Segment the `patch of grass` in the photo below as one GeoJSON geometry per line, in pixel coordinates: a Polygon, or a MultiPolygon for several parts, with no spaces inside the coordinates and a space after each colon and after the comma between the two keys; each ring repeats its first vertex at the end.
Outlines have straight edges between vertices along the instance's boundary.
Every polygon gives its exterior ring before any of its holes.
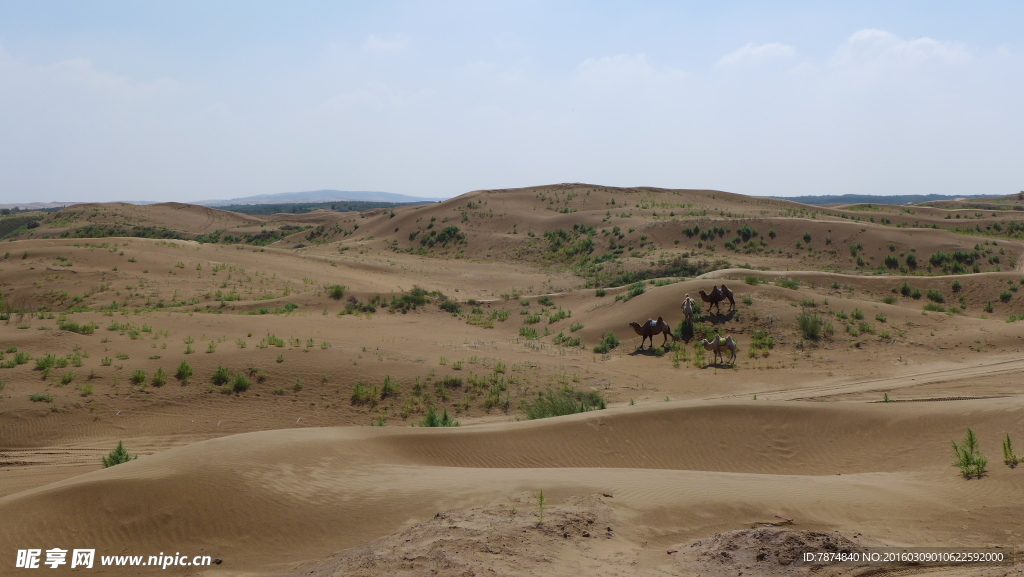
{"type": "Polygon", "coordinates": [[[36,402],[43,402],[50,403],[54,400],[52,396],[47,394],[34,394],[29,397],[31,401],[36,402]]]}
{"type": "Polygon", "coordinates": [[[747,355],[752,358],[769,356],[770,349],[774,348],[774,338],[764,329],[753,329],[750,348],[747,355]]]}
{"type": "Polygon", "coordinates": [[[595,296],[598,297],[602,297],[606,296],[606,290],[603,288],[597,288],[595,291],[595,296]]]}
{"type": "Polygon", "coordinates": [[[807,339],[816,341],[823,337],[828,338],[834,334],[834,329],[832,323],[816,313],[811,312],[805,309],[797,317],[797,322],[802,335],[807,339]]]}
{"type": "Polygon", "coordinates": [[[864,313],[860,309],[856,308],[850,313],[850,317],[855,320],[860,320],[864,319],[864,313]]]}
{"type": "Polygon", "coordinates": [[[581,323],[573,323],[570,327],[570,332],[575,332],[584,328],[584,325],[581,323]]]}
{"type": "Polygon", "coordinates": [[[523,324],[529,325],[532,324],[536,324],[540,322],[541,318],[539,315],[529,315],[524,319],[523,324]]]}
{"type": "Polygon", "coordinates": [[[151,383],[153,386],[160,387],[166,384],[167,380],[167,376],[161,366],[154,374],[151,383]]]}
{"type": "Polygon", "coordinates": [[[947,309],[943,306],[933,302],[929,302],[923,306],[923,310],[927,311],[936,312],[945,312],[947,309]]]}
{"type": "Polygon", "coordinates": [[[61,330],[65,330],[85,335],[92,335],[99,326],[95,323],[88,323],[83,325],[74,321],[64,320],[58,320],[58,328],[61,330]]]}
{"type": "Polygon", "coordinates": [[[359,381],[354,385],[351,397],[350,396],[352,404],[358,405],[367,404],[372,401],[376,401],[378,394],[377,388],[368,386],[361,381],[359,381]]]}
{"type": "Polygon", "coordinates": [[[882,323],[886,323],[887,322],[887,318],[885,314],[881,313],[877,313],[875,316],[875,320],[882,323]]]}
{"type": "Polygon", "coordinates": [[[1012,292],[1011,292],[1007,290],[1002,290],[999,295],[999,299],[1003,302],[1008,302],[1011,300],[1012,296],[1012,292]]]}
{"type": "Polygon", "coordinates": [[[118,446],[102,459],[104,468],[106,468],[127,462],[132,460],[137,459],[137,455],[130,455],[124,446],[123,441],[119,441],[118,446]]]}
{"type": "Polygon", "coordinates": [[[69,371],[61,375],[60,380],[61,385],[67,385],[71,383],[75,379],[76,375],[75,371],[69,371]]]}
{"type": "Polygon", "coordinates": [[[532,401],[523,401],[522,408],[527,419],[537,419],[579,413],[606,408],[606,402],[599,392],[593,391],[579,391],[569,386],[565,386],[559,389],[553,389],[549,388],[544,391],[538,393],[537,398],[532,401]]]}
{"type": "Polygon", "coordinates": [[[886,304],[894,305],[898,302],[898,298],[894,295],[888,295],[882,299],[882,302],[886,304]]]}
{"type": "Polygon", "coordinates": [[[646,284],[642,281],[637,281],[630,285],[629,290],[624,294],[617,295],[615,298],[616,301],[620,301],[626,302],[646,292],[646,284]]]}
{"type": "Polygon", "coordinates": [[[748,306],[753,304],[753,299],[750,295],[745,295],[741,297],[741,301],[743,304],[748,305],[748,306]]]}
{"type": "Polygon", "coordinates": [[[944,296],[941,292],[936,289],[928,289],[927,294],[927,298],[932,301],[938,303],[942,303],[945,301],[944,296]]]}
{"type": "Polygon", "coordinates": [[[790,289],[795,290],[799,288],[800,284],[799,280],[795,279],[788,279],[782,278],[775,281],[774,284],[777,286],[790,289]]]}
{"type": "Polygon", "coordinates": [[[554,306],[554,303],[550,297],[546,295],[539,297],[537,302],[541,305],[546,306],[554,306]]]}
{"type": "Polygon", "coordinates": [[[536,329],[532,327],[524,327],[519,328],[519,335],[527,339],[533,340],[539,338],[539,335],[536,329]]]}
{"type": "Polygon", "coordinates": [[[145,383],[147,374],[145,370],[139,369],[135,369],[131,374],[130,380],[133,384],[137,385],[141,385],[145,383]]]}
{"type": "Polygon", "coordinates": [[[83,383],[79,388],[80,394],[82,397],[86,397],[92,395],[94,391],[94,386],[90,383],[83,383]]]}

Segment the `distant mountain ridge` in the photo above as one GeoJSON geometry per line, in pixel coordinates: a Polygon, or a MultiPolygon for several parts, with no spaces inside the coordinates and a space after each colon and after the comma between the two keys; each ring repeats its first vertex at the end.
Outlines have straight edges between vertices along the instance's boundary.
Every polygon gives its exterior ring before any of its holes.
{"type": "Polygon", "coordinates": [[[867,203],[900,205],[924,202],[963,199],[990,198],[1001,198],[1006,195],[942,195],[938,194],[918,195],[867,195],[845,194],[843,195],[810,195],[789,197],[773,196],[769,197],[783,200],[787,200],[812,205],[837,204],[860,204],[867,203]]]}
{"type": "Polygon", "coordinates": [[[245,204],[266,204],[345,201],[367,201],[405,203],[418,202],[432,202],[444,199],[439,198],[430,198],[375,191],[345,191],[328,189],[322,190],[259,195],[230,199],[221,199],[198,201],[191,203],[211,207],[245,204]]]}

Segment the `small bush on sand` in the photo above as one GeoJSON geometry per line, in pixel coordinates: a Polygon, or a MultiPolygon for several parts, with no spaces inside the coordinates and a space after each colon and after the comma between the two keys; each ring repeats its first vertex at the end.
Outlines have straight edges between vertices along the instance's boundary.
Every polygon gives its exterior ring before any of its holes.
{"type": "Polygon", "coordinates": [[[341,300],[344,296],[346,287],[344,285],[336,284],[327,287],[328,294],[331,298],[335,300],[341,300]]]}
{"type": "Polygon", "coordinates": [[[250,378],[240,373],[235,375],[230,384],[230,388],[231,392],[240,393],[248,390],[251,384],[250,378]]]}
{"type": "Polygon", "coordinates": [[[828,337],[833,333],[831,324],[818,314],[805,309],[801,313],[797,315],[797,323],[801,333],[805,339],[816,341],[821,339],[823,336],[828,337]]]}
{"type": "Polygon", "coordinates": [[[376,387],[369,387],[361,381],[354,384],[351,400],[352,404],[358,404],[356,405],[366,404],[376,400],[378,393],[376,387]]]}
{"type": "Polygon", "coordinates": [[[154,374],[152,381],[152,385],[158,387],[163,386],[167,381],[167,376],[161,366],[154,374]]]}
{"type": "Polygon", "coordinates": [[[1009,434],[1008,433],[1002,443],[1003,454],[1005,463],[1012,468],[1016,467],[1021,461],[1021,457],[1014,452],[1009,434]]]}
{"type": "Polygon", "coordinates": [[[31,401],[36,402],[46,402],[48,403],[53,402],[53,398],[51,395],[41,394],[34,394],[29,397],[31,401]]]}
{"type": "Polygon", "coordinates": [[[945,299],[943,294],[939,290],[935,289],[928,289],[927,294],[927,298],[932,301],[938,303],[943,303],[945,299]]]}
{"type": "Polygon", "coordinates": [[[424,427],[456,427],[460,426],[460,422],[454,419],[448,414],[447,409],[444,409],[442,413],[438,413],[434,407],[430,406],[424,418],[419,422],[419,426],[424,427]]]}
{"type": "Polygon", "coordinates": [[[538,392],[537,398],[532,401],[523,401],[522,408],[527,419],[535,419],[566,415],[602,409],[606,408],[606,402],[598,391],[579,391],[569,386],[565,386],[560,389],[548,389],[542,392],[538,392]]]}
{"type": "Polygon", "coordinates": [[[132,372],[131,377],[131,382],[136,385],[141,385],[145,383],[146,379],[146,371],[141,369],[137,369],[132,372]]]}
{"type": "Polygon", "coordinates": [[[183,360],[179,365],[176,371],[175,378],[183,384],[187,384],[193,372],[193,369],[187,361],[183,360]]]}
{"type": "Polygon", "coordinates": [[[617,337],[612,331],[608,331],[605,335],[600,343],[594,347],[593,352],[601,354],[606,354],[612,349],[616,348],[620,343],[617,337]]]}
{"type": "Polygon", "coordinates": [[[106,456],[102,460],[104,468],[124,463],[137,458],[137,455],[130,455],[123,445],[123,441],[119,441],[117,447],[106,456]]]}
{"type": "Polygon", "coordinates": [[[954,460],[953,464],[960,469],[962,475],[968,479],[973,476],[979,478],[984,474],[987,463],[987,459],[982,453],[979,446],[978,438],[972,429],[968,428],[963,441],[958,445],[956,441],[952,441],[952,445],[954,452],[954,460]]]}
{"type": "Polygon", "coordinates": [[[230,372],[228,368],[223,366],[218,366],[217,368],[211,376],[211,381],[214,385],[219,386],[223,385],[229,382],[231,377],[230,372]]]}

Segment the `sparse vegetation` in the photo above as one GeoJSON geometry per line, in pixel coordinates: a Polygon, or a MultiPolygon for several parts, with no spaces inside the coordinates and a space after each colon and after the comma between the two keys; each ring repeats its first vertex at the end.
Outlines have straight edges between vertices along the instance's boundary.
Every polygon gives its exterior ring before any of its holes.
{"type": "Polygon", "coordinates": [[[538,392],[537,397],[531,401],[523,401],[522,409],[527,419],[535,419],[559,416],[597,410],[606,408],[606,401],[597,391],[579,391],[567,385],[557,389],[548,388],[544,391],[538,392]]]}
{"type": "Polygon", "coordinates": [[[430,406],[422,420],[418,422],[420,427],[456,427],[461,426],[459,422],[450,416],[446,408],[440,413],[437,412],[434,406],[430,406]]]}
{"type": "Polygon", "coordinates": [[[601,342],[593,348],[593,352],[601,354],[606,354],[612,349],[616,348],[620,343],[617,337],[612,331],[607,331],[601,342]]]}

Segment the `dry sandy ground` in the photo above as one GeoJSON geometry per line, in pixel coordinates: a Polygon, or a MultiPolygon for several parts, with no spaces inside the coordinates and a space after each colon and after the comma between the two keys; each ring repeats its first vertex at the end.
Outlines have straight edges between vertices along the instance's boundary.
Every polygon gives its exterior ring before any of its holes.
{"type": "MultiPolygon", "coordinates": [[[[0,363],[31,355],[0,374],[0,575],[25,573],[13,568],[17,549],[95,547],[100,555],[206,554],[223,562],[208,568],[168,567],[176,575],[1016,575],[1021,566],[977,568],[810,567],[789,562],[802,549],[883,546],[1024,546],[1020,507],[1024,472],[1002,464],[1000,442],[1007,434],[1024,444],[1021,342],[1024,324],[1006,320],[1023,311],[1018,302],[1020,241],[912,226],[950,223],[941,208],[829,210],[708,191],[627,190],[567,185],[475,193],[443,203],[362,214],[285,215],[264,220],[182,205],[75,207],[75,213],[58,213],[0,249],[0,294],[14,313],[0,324],[0,363]],[[547,251],[544,232],[578,223],[604,230],[618,225],[628,246],[621,265],[635,270],[679,257],[732,262],[700,278],[655,286],[624,302],[629,287],[610,288],[601,297],[547,251]],[[705,315],[704,324],[741,342],[736,364],[699,362],[693,341],[676,350],[643,349],[627,322],[662,316],[675,328],[682,296],[725,281],[736,294],[737,312],[705,315]],[[120,223],[129,221],[198,235],[220,230],[257,233],[267,227],[313,225],[266,247],[133,238],[44,238],[88,224],[120,223]],[[875,274],[883,256],[916,253],[922,263],[935,251],[973,250],[986,258],[981,273],[952,276],[875,274]],[[607,410],[525,422],[518,406],[547,388],[566,385],[604,395],[607,410]],[[406,312],[340,314],[351,297],[363,303],[409,291],[415,284],[461,302],[457,315],[439,309],[440,298],[406,312]],[[746,252],[710,246],[679,231],[693,225],[758,228],[763,247],[746,252]],[[968,426],[977,432],[990,466],[982,479],[964,480],[951,464],[950,439],[960,439],[968,426]],[[420,235],[455,224],[467,232],[466,242],[409,253],[420,235]],[[815,341],[802,337],[795,323],[802,310],[816,312],[835,326],[832,336],[815,341]],[[463,426],[440,429],[413,427],[430,405],[447,409],[463,426]],[[922,310],[929,300],[892,292],[905,280],[918,290],[941,292],[948,313],[922,310]],[[232,393],[210,382],[220,366],[250,379],[248,391],[232,393]],[[139,459],[105,470],[98,463],[120,439],[139,459]],[[399,390],[368,402],[352,402],[353,386],[382,387],[387,378],[399,390]],[[606,356],[590,350],[610,330],[623,342],[606,356]],[[751,353],[754,330],[771,334],[774,347],[751,353]],[[46,373],[35,366],[48,352],[63,360],[46,373]],[[71,332],[66,321],[97,324],[91,335],[71,332]],[[194,370],[186,382],[174,376],[183,360],[194,370]],[[558,334],[580,338],[583,346],[557,345],[558,334]],[[342,300],[330,298],[334,283],[348,287],[342,300]],[[572,316],[549,320],[561,308],[572,316]]],[[[1009,222],[1014,213],[959,211],[970,226],[1009,222]]],[[[159,568],[96,568],[95,574],[147,574],[159,568]]]]}

